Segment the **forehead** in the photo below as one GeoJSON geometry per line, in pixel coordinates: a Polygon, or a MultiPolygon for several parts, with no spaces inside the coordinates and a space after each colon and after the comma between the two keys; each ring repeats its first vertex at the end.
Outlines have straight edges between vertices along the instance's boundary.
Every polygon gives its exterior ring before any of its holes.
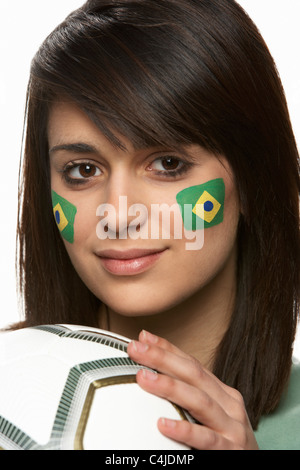
{"type": "Polygon", "coordinates": [[[74,103],[70,101],[60,101],[52,104],[49,113],[47,130],[49,142],[67,138],[75,136],[80,137],[88,133],[91,134],[95,134],[99,133],[99,129],[97,127],[81,109],[74,103]]]}
{"type": "Polygon", "coordinates": [[[138,119],[136,120],[132,109],[128,111],[128,116],[124,117],[107,112],[103,112],[101,107],[96,103],[87,106],[80,101],[78,105],[67,95],[56,95],[56,99],[52,103],[48,111],[47,130],[49,145],[51,145],[53,140],[66,139],[75,135],[79,138],[101,135],[117,148],[126,151],[129,143],[137,150],[152,147],[166,147],[177,150],[189,145],[194,144],[210,149],[201,139],[196,139],[181,127],[179,131],[176,126],[172,128],[166,123],[160,125],[158,130],[151,120],[145,115],[143,125],[138,119]]]}
{"type": "MultiPolygon", "coordinates": [[[[49,152],[52,157],[59,151],[65,151],[76,154],[99,154],[103,155],[115,153],[116,148],[108,138],[103,134],[99,128],[80,107],[70,101],[60,101],[53,104],[49,112],[48,127],[48,136],[49,152]]],[[[118,149],[123,155],[125,151],[134,149],[131,142],[123,136],[118,135],[117,137],[122,146],[122,150],[118,149]]]]}
{"type": "MultiPolygon", "coordinates": [[[[125,136],[115,129],[110,126],[110,131],[114,139],[111,139],[107,136],[101,130],[78,105],[70,100],[61,100],[53,103],[49,111],[47,130],[48,137],[49,149],[60,146],[81,143],[82,147],[82,151],[86,150],[100,147],[109,151],[113,148],[125,152],[138,151],[147,148],[166,148],[173,150],[185,152],[188,149],[184,142],[177,142],[167,143],[162,137],[162,143],[155,141],[137,141],[125,136]]],[[[197,147],[195,145],[188,147],[197,147]]]]}

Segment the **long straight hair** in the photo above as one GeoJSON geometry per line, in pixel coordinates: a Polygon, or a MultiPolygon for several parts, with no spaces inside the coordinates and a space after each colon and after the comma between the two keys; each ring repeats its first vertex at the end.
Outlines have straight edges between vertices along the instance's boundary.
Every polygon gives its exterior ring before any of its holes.
{"type": "Polygon", "coordinates": [[[299,307],[299,171],[297,150],[284,94],[273,60],[258,30],[240,6],[231,0],[91,0],[73,13],[45,40],[33,61],[28,91],[25,147],[20,180],[19,238],[19,256],[18,260],[20,292],[24,299],[26,326],[44,323],[73,323],[97,325],[97,314],[101,302],[85,286],[73,268],[59,234],[52,214],[47,133],[48,114],[52,103],[65,97],[74,101],[116,146],[121,146],[114,129],[138,145],[197,143],[212,152],[224,155],[232,167],[241,203],[241,214],[238,232],[237,293],[231,323],[217,350],[214,363],[214,372],[222,381],[242,392],[252,425],[256,427],[260,416],[273,410],[277,405],[288,380],[299,307]]]}

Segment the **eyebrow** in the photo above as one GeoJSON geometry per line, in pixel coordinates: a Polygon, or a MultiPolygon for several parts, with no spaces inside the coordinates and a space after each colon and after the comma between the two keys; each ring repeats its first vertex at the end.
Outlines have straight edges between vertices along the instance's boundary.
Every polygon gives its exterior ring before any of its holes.
{"type": "Polygon", "coordinates": [[[91,153],[96,154],[94,153],[99,153],[97,149],[94,147],[88,144],[82,143],[78,142],[80,143],[65,144],[57,145],[53,147],[49,150],[49,154],[53,153],[60,150],[63,150],[75,153],[91,153]]]}
{"type": "MultiPolygon", "coordinates": [[[[49,157],[53,153],[63,150],[64,151],[68,151],[75,154],[91,154],[101,156],[101,152],[97,148],[92,145],[80,142],[75,143],[65,144],[60,144],[52,147],[49,151],[49,157]]],[[[193,162],[197,162],[199,160],[195,156],[185,150],[184,146],[178,145],[179,149],[185,156],[189,160],[193,162]]]]}

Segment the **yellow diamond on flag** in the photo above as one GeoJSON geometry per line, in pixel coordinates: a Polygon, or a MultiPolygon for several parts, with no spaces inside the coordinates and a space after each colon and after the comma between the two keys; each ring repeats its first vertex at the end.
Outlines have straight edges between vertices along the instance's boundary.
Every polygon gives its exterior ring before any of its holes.
{"type": "Polygon", "coordinates": [[[201,196],[196,203],[192,211],[195,214],[202,219],[209,223],[213,220],[219,211],[221,207],[221,204],[211,195],[206,191],[204,191],[201,196]]]}
{"type": "Polygon", "coordinates": [[[68,225],[68,221],[64,213],[60,204],[58,203],[53,209],[54,216],[58,227],[60,231],[63,231],[66,227],[68,225]]]}

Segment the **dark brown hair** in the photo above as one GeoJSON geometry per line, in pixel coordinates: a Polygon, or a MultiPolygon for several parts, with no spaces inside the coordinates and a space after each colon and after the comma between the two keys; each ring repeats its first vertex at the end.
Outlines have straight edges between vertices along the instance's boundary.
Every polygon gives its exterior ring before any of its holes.
{"type": "Polygon", "coordinates": [[[54,221],[51,204],[47,133],[48,112],[52,102],[66,96],[78,104],[115,145],[121,145],[111,129],[116,130],[139,145],[157,144],[196,143],[213,152],[225,155],[233,169],[242,207],[238,235],[237,296],[230,326],[220,345],[215,358],[214,371],[218,378],[242,392],[252,425],[256,428],[260,415],[272,411],[278,403],[289,376],[297,320],[299,292],[299,228],[298,207],[299,185],[298,156],[282,86],[269,51],[255,26],[239,5],[231,0],[91,0],[71,14],[44,42],[33,61],[28,91],[25,151],[20,182],[19,245],[19,279],[27,326],[45,323],[73,323],[97,325],[97,311],[100,303],[81,281],[70,262],[54,221]]]}

